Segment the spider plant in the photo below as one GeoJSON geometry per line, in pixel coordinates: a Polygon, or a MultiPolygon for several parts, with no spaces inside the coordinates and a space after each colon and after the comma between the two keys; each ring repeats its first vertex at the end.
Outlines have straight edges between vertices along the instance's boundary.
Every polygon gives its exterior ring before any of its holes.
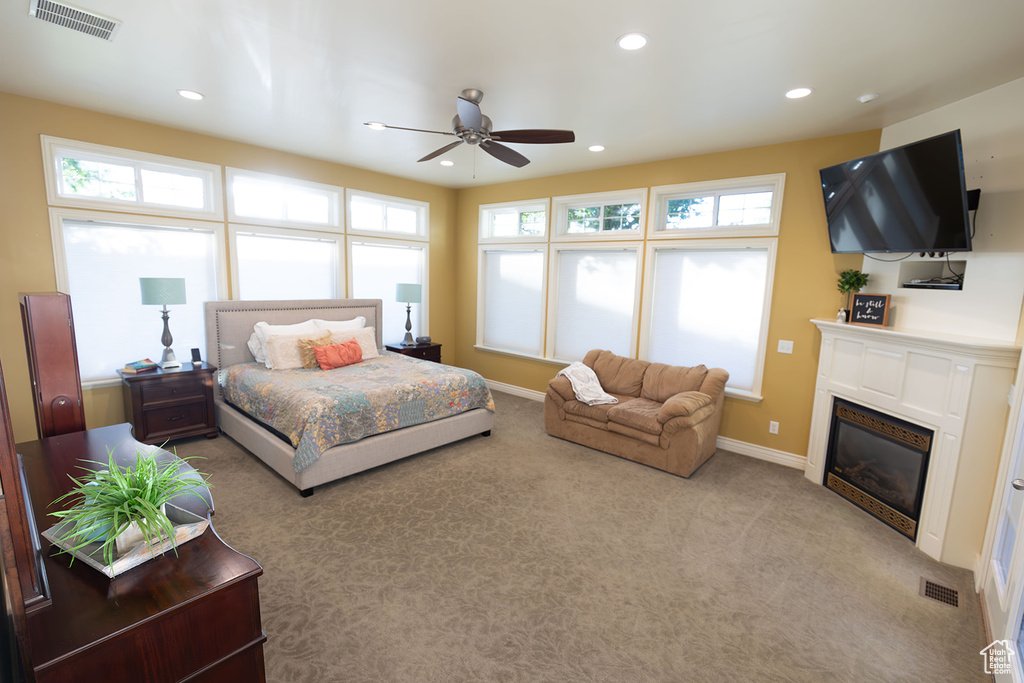
{"type": "Polygon", "coordinates": [[[134,522],[149,546],[165,537],[170,539],[177,555],[173,526],[162,506],[169,500],[183,494],[196,494],[209,485],[206,481],[207,476],[199,473],[199,478],[192,477],[188,469],[179,473],[180,461],[189,459],[171,459],[158,463],[153,455],[143,450],[138,450],[135,464],[122,467],[115,461],[113,449],[108,448],[108,463],[105,469],[82,468],[87,472],[78,478],[68,475],[75,485],[71,491],[53,501],[51,506],[74,500],[72,507],[49,513],[55,517],[72,522],[64,531],[60,541],[69,545],[63,552],[73,553],[91,543],[102,540],[103,562],[110,567],[117,556],[116,538],[134,522]]]}

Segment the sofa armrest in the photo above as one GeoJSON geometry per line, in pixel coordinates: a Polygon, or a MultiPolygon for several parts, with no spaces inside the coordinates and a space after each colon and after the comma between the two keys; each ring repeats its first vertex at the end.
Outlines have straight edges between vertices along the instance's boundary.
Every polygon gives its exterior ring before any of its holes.
{"type": "Polygon", "coordinates": [[[708,372],[699,390],[702,393],[706,394],[711,397],[712,402],[717,402],[720,396],[724,393],[726,384],[729,378],[729,372],[720,368],[712,368],[708,372]]]}
{"type": "Polygon", "coordinates": [[[697,391],[689,391],[676,394],[668,399],[662,406],[658,414],[658,421],[663,424],[676,417],[689,417],[704,407],[712,404],[713,400],[710,395],[697,391]]]}
{"type": "Polygon", "coordinates": [[[574,400],[576,397],[570,381],[565,375],[558,375],[548,382],[549,393],[553,391],[557,396],[561,398],[563,402],[569,400],[574,400]]]}

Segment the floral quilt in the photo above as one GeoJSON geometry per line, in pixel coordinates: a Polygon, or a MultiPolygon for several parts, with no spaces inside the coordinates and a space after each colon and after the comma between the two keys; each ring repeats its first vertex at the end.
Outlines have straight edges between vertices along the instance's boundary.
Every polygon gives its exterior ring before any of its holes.
{"type": "Polygon", "coordinates": [[[323,452],[334,446],[352,442],[368,436],[444,418],[476,408],[494,409],[493,399],[484,379],[475,372],[411,358],[385,351],[381,356],[332,370],[270,370],[255,362],[230,366],[223,375],[224,396],[228,402],[287,437],[295,449],[294,469],[299,472],[317,462],[323,452]]]}

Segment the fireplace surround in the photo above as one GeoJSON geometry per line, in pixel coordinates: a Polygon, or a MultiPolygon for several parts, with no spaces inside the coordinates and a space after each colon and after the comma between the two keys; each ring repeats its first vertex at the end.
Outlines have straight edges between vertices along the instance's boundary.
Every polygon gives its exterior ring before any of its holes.
{"type": "Polygon", "coordinates": [[[914,542],[926,554],[945,563],[974,570],[980,554],[998,466],[1008,410],[1008,396],[1020,351],[1013,343],[892,328],[876,328],[813,319],[821,338],[805,476],[816,484],[827,486],[826,465],[834,402],[841,399],[932,432],[914,542]]]}

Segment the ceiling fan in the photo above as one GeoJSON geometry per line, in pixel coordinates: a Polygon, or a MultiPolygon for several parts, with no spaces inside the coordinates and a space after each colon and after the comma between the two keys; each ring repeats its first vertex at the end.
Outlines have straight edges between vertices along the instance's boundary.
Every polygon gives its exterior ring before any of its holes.
{"type": "Polygon", "coordinates": [[[530,163],[528,158],[501,143],[549,144],[575,142],[574,131],[546,129],[528,129],[492,131],[492,123],[490,118],[482,114],[479,106],[484,94],[480,89],[464,89],[456,100],[457,114],[452,120],[452,131],[436,131],[387,125],[382,123],[368,122],[364,124],[375,129],[392,129],[431,133],[454,136],[459,139],[434,151],[418,160],[420,162],[431,160],[449,151],[462,144],[477,145],[486,152],[497,159],[518,168],[530,163]]]}

